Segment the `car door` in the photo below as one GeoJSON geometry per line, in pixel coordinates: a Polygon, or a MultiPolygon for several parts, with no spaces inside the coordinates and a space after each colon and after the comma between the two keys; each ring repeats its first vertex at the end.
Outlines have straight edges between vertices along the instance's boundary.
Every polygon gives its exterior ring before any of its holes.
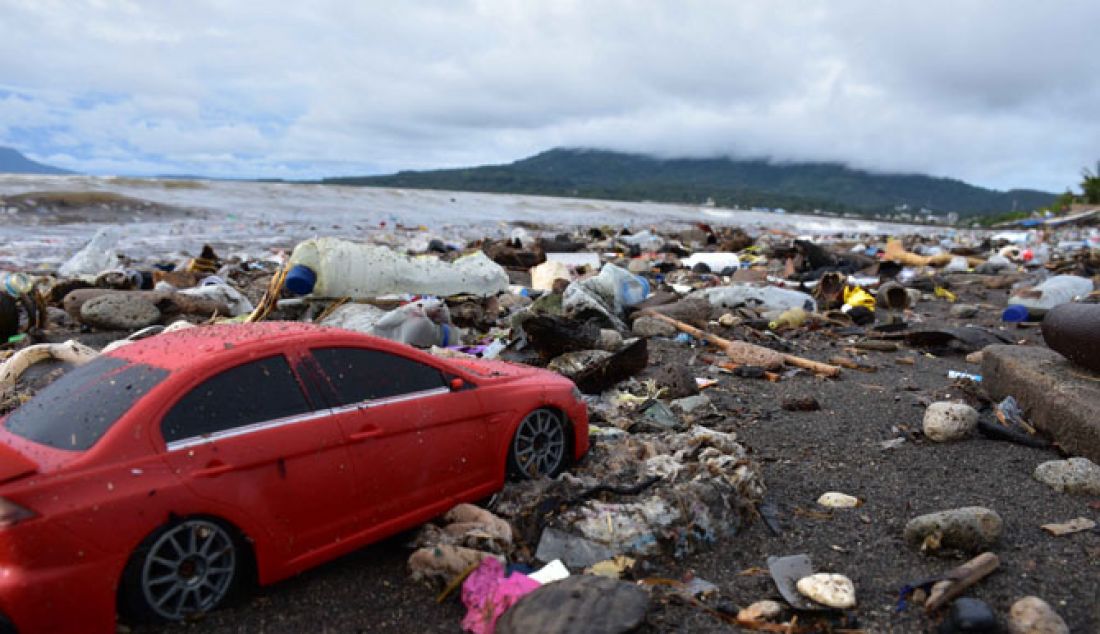
{"type": "Polygon", "coordinates": [[[294,559],[334,543],[354,531],[356,494],[351,460],[343,435],[325,404],[310,400],[284,354],[275,354],[220,370],[200,381],[167,410],[160,423],[168,460],[196,495],[247,514],[270,531],[288,559],[294,559]]]}
{"type": "Polygon", "coordinates": [[[473,384],[454,390],[449,387],[449,378],[438,367],[391,352],[359,347],[324,347],[310,350],[336,395],[335,417],[349,440],[359,486],[364,519],[369,526],[403,524],[447,510],[457,499],[470,499],[494,481],[488,430],[473,384]]]}

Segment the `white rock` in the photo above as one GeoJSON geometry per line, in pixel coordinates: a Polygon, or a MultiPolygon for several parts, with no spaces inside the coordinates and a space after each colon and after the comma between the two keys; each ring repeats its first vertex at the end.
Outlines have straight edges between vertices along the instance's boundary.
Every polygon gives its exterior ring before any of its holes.
{"type": "Polygon", "coordinates": [[[1072,494],[1093,495],[1100,495],[1100,467],[1086,458],[1075,457],[1067,460],[1059,460],[1044,462],[1035,469],[1033,477],[1059,491],[1072,494]]]}
{"type": "Polygon", "coordinates": [[[1064,620],[1043,600],[1037,597],[1029,596],[1016,601],[1012,606],[1010,610],[1008,627],[1010,634],[1069,634],[1070,630],[1064,620]]]}
{"type": "Polygon", "coordinates": [[[844,575],[828,573],[818,573],[800,579],[795,586],[800,593],[814,601],[827,606],[840,609],[853,608],[856,604],[855,587],[851,580],[844,575]]]}
{"type": "Polygon", "coordinates": [[[861,504],[860,500],[856,497],[839,492],[831,491],[821,495],[817,501],[818,504],[824,506],[832,508],[855,508],[861,504]]]}
{"type": "Polygon", "coordinates": [[[756,602],[738,612],[737,619],[741,621],[758,622],[772,621],[778,619],[782,614],[784,609],[783,605],[776,601],[770,600],[765,600],[756,602]]]}
{"type": "Polygon", "coordinates": [[[930,405],[926,410],[923,421],[923,430],[926,437],[937,442],[944,442],[962,439],[971,434],[978,424],[978,412],[966,404],[947,402],[938,402],[930,405]]]}

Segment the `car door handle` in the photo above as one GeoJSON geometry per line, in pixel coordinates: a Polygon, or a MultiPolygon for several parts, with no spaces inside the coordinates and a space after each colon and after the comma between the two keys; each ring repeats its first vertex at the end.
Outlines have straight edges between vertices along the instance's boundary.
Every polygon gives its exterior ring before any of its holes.
{"type": "Polygon", "coordinates": [[[195,477],[216,477],[232,471],[235,468],[231,465],[220,461],[213,461],[215,462],[208,463],[206,467],[194,473],[195,477]]]}
{"type": "Polygon", "coordinates": [[[350,439],[354,441],[362,440],[379,436],[382,434],[382,429],[375,425],[366,425],[357,432],[350,434],[350,439]]]}

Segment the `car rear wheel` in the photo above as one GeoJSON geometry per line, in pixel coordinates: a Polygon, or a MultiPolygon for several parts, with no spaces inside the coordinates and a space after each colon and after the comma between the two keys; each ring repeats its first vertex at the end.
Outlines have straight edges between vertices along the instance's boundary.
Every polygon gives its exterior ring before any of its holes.
{"type": "Polygon", "coordinates": [[[561,414],[549,409],[538,409],[528,414],[519,424],[512,441],[509,453],[509,462],[511,473],[522,478],[535,479],[545,476],[554,477],[568,465],[568,449],[570,445],[567,433],[567,426],[561,414]]]}
{"type": "Polygon", "coordinates": [[[241,577],[243,549],[235,531],[219,522],[204,518],[191,518],[172,524],[149,536],[135,552],[124,573],[121,601],[125,613],[139,620],[177,621],[215,609],[224,603],[239,583],[241,577]]]}

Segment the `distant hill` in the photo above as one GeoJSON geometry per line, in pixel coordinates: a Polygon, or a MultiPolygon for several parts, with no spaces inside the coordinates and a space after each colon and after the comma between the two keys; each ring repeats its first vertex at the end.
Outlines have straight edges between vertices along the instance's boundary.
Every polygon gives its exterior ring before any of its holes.
{"type": "Polygon", "coordinates": [[[14,148],[0,147],[0,173],[29,174],[39,174],[54,175],[73,174],[74,172],[39,163],[29,159],[14,148]]]}
{"type": "Polygon", "coordinates": [[[1034,190],[998,191],[977,187],[958,180],[915,174],[877,173],[854,169],[835,163],[775,163],[763,160],[709,159],[665,159],[599,150],[558,148],[505,165],[428,171],[406,171],[384,176],[328,178],[321,182],[334,184],[528,194],[702,204],[709,199],[724,207],[766,207],[800,211],[823,210],[863,214],[895,213],[901,208],[913,214],[924,208],[941,214],[955,211],[962,217],[1017,210],[1027,210],[1050,204],[1056,195],[1034,190]]]}

